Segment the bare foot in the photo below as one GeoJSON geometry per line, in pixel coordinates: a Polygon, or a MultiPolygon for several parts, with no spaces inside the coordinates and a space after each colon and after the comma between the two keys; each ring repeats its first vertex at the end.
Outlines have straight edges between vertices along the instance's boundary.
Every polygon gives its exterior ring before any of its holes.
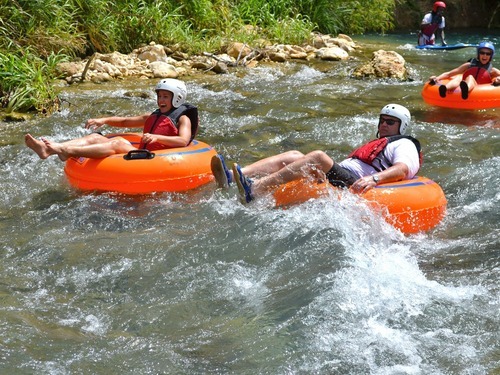
{"type": "Polygon", "coordinates": [[[26,134],[25,137],[25,144],[30,148],[37,153],[37,154],[41,159],[45,159],[51,155],[53,154],[47,147],[45,143],[43,141],[35,139],[31,134],[26,134]]]}
{"type": "Polygon", "coordinates": [[[44,138],[42,138],[42,140],[48,151],[52,154],[57,154],[58,156],[61,161],[66,161],[69,157],[64,147],[61,143],[52,142],[44,138]]]}

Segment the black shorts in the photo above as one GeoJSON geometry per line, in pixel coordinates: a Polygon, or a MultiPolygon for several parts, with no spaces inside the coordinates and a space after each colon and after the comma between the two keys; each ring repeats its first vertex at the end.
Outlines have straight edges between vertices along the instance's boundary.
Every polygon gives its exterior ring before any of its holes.
{"type": "Polygon", "coordinates": [[[330,184],[337,187],[349,187],[359,178],[354,173],[347,169],[342,167],[335,163],[331,169],[326,173],[326,177],[327,177],[330,184]]]}

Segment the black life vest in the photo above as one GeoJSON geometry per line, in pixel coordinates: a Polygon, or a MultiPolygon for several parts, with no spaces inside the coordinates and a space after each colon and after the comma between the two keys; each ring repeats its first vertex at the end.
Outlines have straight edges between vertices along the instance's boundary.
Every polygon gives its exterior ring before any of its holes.
{"type": "Polygon", "coordinates": [[[383,151],[388,144],[394,141],[404,138],[411,140],[415,144],[417,151],[419,155],[419,164],[421,168],[423,161],[423,154],[421,150],[421,146],[419,141],[411,136],[401,135],[394,135],[396,136],[383,137],[375,139],[367,143],[350,153],[349,157],[358,159],[370,165],[380,172],[379,168],[373,164],[373,163],[383,151]]]}

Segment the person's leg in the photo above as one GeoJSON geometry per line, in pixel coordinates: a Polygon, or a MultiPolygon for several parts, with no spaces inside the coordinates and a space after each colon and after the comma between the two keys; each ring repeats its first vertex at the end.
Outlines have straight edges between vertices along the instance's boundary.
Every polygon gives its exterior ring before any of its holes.
{"type": "Polygon", "coordinates": [[[452,91],[459,87],[462,77],[461,75],[458,75],[455,77],[446,84],[446,87],[448,91],[452,91]]]}
{"type": "Polygon", "coordinates": [[[224,189],[228,188],[231,183],[232,183],[234,179],[231,171],[229,171],[224,158],[221,154],[215,154],[211,159],[211,170],[217,184],[218,188],[224,189]]]}
{"type": "Polygon", "coordinates": [[[47,149],[47,148],[44,142],[35,138],[30,134],[26,134],[25,137],[25,142],[26,146],[33,150],[40,158],[41,159],[45,159],[52,155],[53,153],[47,149]]]}
{"type": "MultiPolygon", "coordinates": [[[[248,177],[255,178],[273,173],[304,156],[301,152],[293,150],[269,157],[263,159],[244,167],[240,167],[241,172],[248,177]]],[[[233,172],[227,168],[224,157],[219,154],[211,158],[211,169],[219,188],[226,188],[234,181],[233,172]]]]}
{"type": "Polygon", "coordinates": [[[463,100],[464,98],[464,100],[468,98],[470,92],[476,87],[477,83],[473,76],[469,75],[464,80],[460,82],[461,94],[463,100]]]}
{"type": "Polygon", "coordinates": [[[439,93],[442,98],[445,98],[448,91],[452,91],[456,89],[460,84],[462,80],[461,75],[459,75],[454,78],[446,83],[446,85],[441,84],[438,89],[439,93]]]}
{"type": "MultiPolygon", "coordinates": [[[[250,187],[245,186],[248,180],[243,169],[239,170],[238,176],[234,175],[241,193],[244,190],[247,196],[249,195],[253,196],[262,194],[279,185],[308,176],[312,176],[321,179],[325,179],[325,173],[329,171],[333,166],[334,162],[327,154],[322,151],[313,151],[302,157],[297,159],[276,171],[264,177],[250,181],[250,187]]],[[[236,163],[233,168],[233,174],[240,168],[236,163]]]]}
{"type": "Polygon", "coordinates": [[[304,157],[304,153],[303,155],[300,151],[293,150],[269,157],[266,158],[241,168],[241,170],[245,175],[250,177],[259,176],[265,176],[276,172],[290,164],[304,157]]]}
{"type": "MultiPolygon", "coordinates": [[[[45,159],[50,156],[56,154],[55,150],[47,148],[46,139],[42,138],[39,140],[35,138],[30,134],[25,134],[25,144],[34,151],[36,152],[41,159],[45,159]]],[[[60,143],[58,144],[65,146],[84,146],[94,144],[106,143],[110,141],[109,139],[97,133],[93,133],[84,137],[78,138],[60,143]]]]}
{"type": "Polygon", "coordinates": [[[91,143],[81,145],[77,142],[67,142],[61,143],[51,142],[45,139],[42,140],[50,154],[57,154],[60,159],[64,161],[71,157],[103,158],[118,153],[126,153],[136,148],[122,138],[117,138],[109,139],[103,136],[101,141],[96,136],[93,140],[89,140],[91,143]]]}

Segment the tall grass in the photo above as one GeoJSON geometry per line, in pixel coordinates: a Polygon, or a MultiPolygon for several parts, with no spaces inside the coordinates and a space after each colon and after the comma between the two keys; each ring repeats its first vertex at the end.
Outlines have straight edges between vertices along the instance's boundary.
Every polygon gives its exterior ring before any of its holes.
{"type": "Polygon", "coordinates": [[[178,48],[189,53],[196,54],[204,51],[218,52],[230,41],[241,41],[251,44],[258,39],[265,38],[274,43],[302,44],[308,41],[312,31],[327,33],[359,33],[367,31],[386,31],[391,29],[395,0],[183,0],[122,0],[118,1],[100,0],[0,0],[0,100],[2,107],[11,110],[27,110],[35,108],[40,111],[48,111],[57,104],[57,94],[51,87],[54,63],[66,58],[84,57],[96,52],[105,53],[115,51],[128,53],[139,46],[153,41],[178,48]],[[250,33],[244,28],[251,24],[258,33],[250,33]]]}
{"type": "Polygon", "coordinates": [[[41,113],[51,113],[57,106],[57,96],[52,85],[53,77],[56,75],[56,65],[60,62],[66,60],[66,56],[52,53],[43,60],[32,52],[28,47],[21,56],[13,53],[0,53],[0,75],[2,99],[2,106],[6,108],[8,112],[13,111],[26,111],[35,110],[41,113]]]}

